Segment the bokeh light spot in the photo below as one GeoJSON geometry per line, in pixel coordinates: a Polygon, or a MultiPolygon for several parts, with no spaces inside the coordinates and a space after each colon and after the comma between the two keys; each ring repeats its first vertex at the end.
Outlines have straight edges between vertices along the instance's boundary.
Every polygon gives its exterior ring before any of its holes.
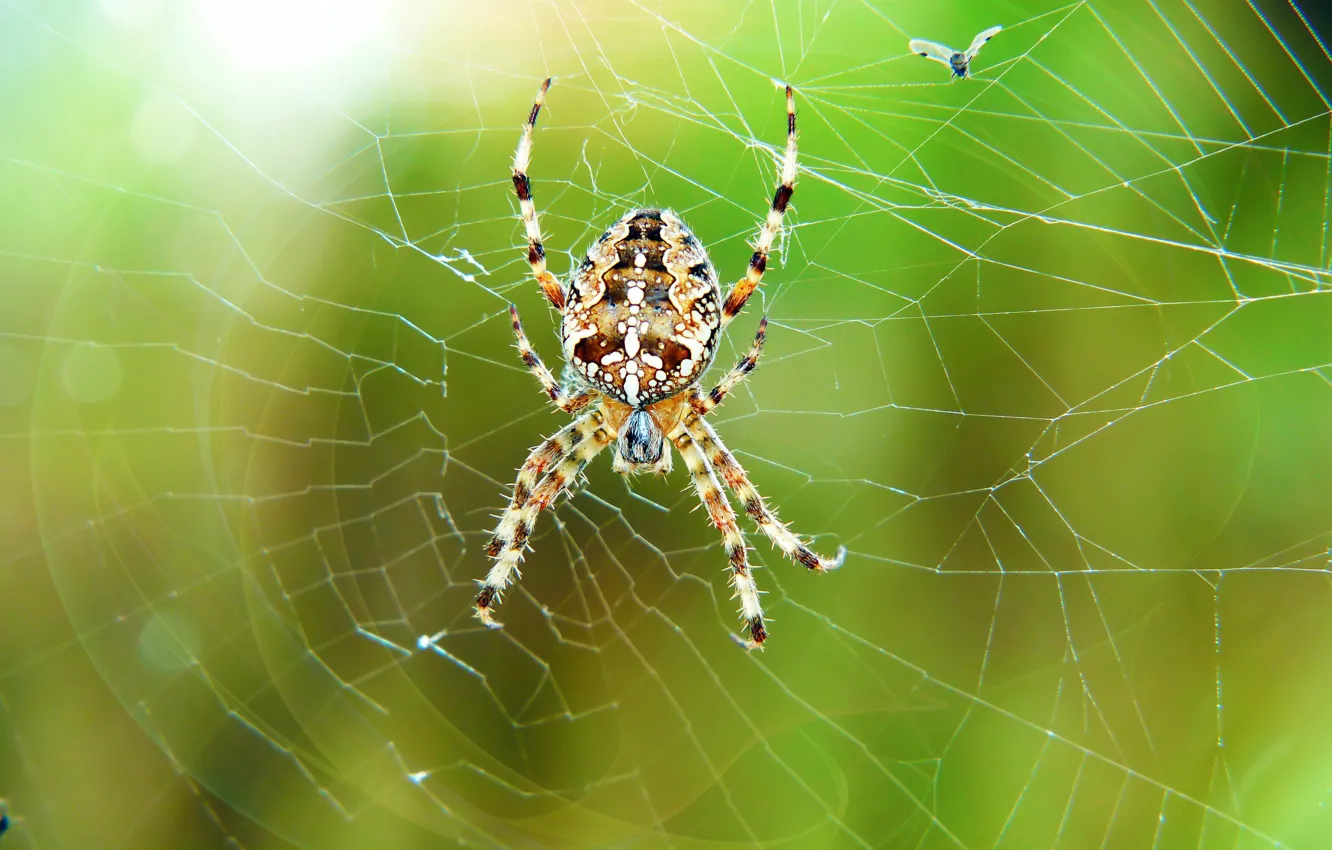
{"type": "Polygon", "coordinates": [[[144,27],[155,19],[160,10],[160,0],[98,0],[98,7],[106,18],[113,23],[127,29],[136,29],[144,27]]]}
{"type": "Polygon", "coordinates": [[[240,67],[257,70],[292,69],[344,57],[374,40],[381,31],[381,7],[376,4],[341,0],[318,2],[314,0],[200,0],[200,11],[213,38],[240,67]]]}

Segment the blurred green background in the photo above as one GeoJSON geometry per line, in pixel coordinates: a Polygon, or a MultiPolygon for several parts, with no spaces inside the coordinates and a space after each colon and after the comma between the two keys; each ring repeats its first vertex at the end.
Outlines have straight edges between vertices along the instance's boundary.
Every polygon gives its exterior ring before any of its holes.
{"type": "Polygon", "coordinates": [[[0,786],[15,818],[5,848],[1229,848],[1332,848],[1332,583],[1332,303],[1328,278],[1332,62],[1313,18],[1277,0],[1098,0],[1069,4],[891,0],[435,2],[101,0],[7,3],[0,8],[0,786]],[[724,281],[742,274],[784,142],[780,82],[798,88],[801,169],[794,207],[763,288],[731,330],[718,364],[729,367],[765,312],[772,323],[763,365],[714,418],[764,493],[821,550],[851,550],[840,573],[809,576],[752,535],[773,636],[765,654],[738,650],[721,549],[680,468],[668,480],[621,480],[602,457],[582,490],[543,520],[499,633],[480,630],[469,614],[486,538],[525,451],[562,424],[513,350],[505,309],[514,300],[547,362],[559,361],[553,320],[527,270],[508,172],[521,121],[545,75],[556,77],[538,132],[531,176],[553,269],[562,275],[608,223],[635,204],[676,208],[710,249],[724,281]],[[910,36],[956,44],[1003,23],[964,83],[905,49],[910,36]]]}

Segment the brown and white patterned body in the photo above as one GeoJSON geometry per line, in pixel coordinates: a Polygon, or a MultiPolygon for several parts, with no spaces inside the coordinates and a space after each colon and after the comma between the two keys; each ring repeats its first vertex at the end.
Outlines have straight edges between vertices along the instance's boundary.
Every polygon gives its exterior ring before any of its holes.
{"type": "Polygon", "coordinates": [[[843,547],[832,559],[817,554],[777,518],[705,419],[758,363],[767,324],[763,318],[749,352],[706,394],[697,385],[714,357],[722,330],[742,309],[759,284],[794,190],[797,151],[794,92],[786,86],[787,142],[772,203],[756,237],[748,270],[723,299],[715,270],[698,240],[672,210],[634,209],[614,223],[589,250],[564,288],[545,266],[545,252],[528,174],[534,127],[550,83],[547,79],[538,91],[516,151],[512,177],[528,242],[527,260],[549,303],[560,312],[564,359],[581,379],[572,386],[562,387],[531,346],[513,305],[509,309],[520,355],[557,408],[578,417],[532,452],[519,472],[511,498],[486,552],[494,561],[476,598],[476,614],[485,625],[497,626],[492,615],[502,593],[516,579],[537,515],[552,505],[597,454],[615,444],[613,466],[619,473],[669,472],[672,447],[686,461],[698,496],[722,536],[730,566],[731,582],[749,633],[746,648],[761,648],[768,635],[758,592],[748,561],[747,548],[726,492],[736,495],[746,513],[784,554],[817,574],[839,567],[846,555],[843,547]]]}
{"type": "Polygon", "coordinates": [[[637,209],[620,218],[591,248],[573,275],[565,295],[562,331],[565,358],[593,387],[634,409],[641,409],[678,394],[699,380],[714,356],[721,323],[721,291],[715,271],[702,246],[677,215],[669,210],[637,209]]]}

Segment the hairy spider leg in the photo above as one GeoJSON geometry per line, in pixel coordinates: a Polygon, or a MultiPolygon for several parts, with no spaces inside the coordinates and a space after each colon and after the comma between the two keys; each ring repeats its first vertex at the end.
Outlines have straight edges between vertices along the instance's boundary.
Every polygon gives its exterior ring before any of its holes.
{"type": "Polygon", "coordinates": [[[491,557],[496,557],[512,537],[521,508],[530,500],[533,491],[551,466],[561,461],[586,437],[594,412],[589,413],[570,423],[532,450],[519,471],[510,501],[492,538],[487,545],[486,554],[491,557]]]}
{"type": "Polygon", "coordinates": [[[766,268],[768,256],[774,241],[781,229],[784,215],[794,191],[797,166],[797,149],[796,118],[793,89],[788,85],[786,89],[788,136],[778,184],[768,214],[761,227],[746,275],[733,288],[724,303],[721,320],[721,328],[725,328],[740,312],[759,284],[766,268]]]}
{"type": "Polygon", "coordinates": [[[761,320],[753,342],[748,352],[723,378],[716,386],[704,396],[696,386],[690,400],[692,408],[700,415],[705,415],[717,407],[757,366],[766,336],[767,319],[765,315],[761,320]]]}
{"type": "Polygon", "coordinates": [[[552,81],[549,77],[540,86],[516,149],[512,173],[512,179],[519,202],[521,214],[525,227],[528,244],[527,258],[535,277],[547,298],[555,309],[562,310],[564,303],[564,294],[556,278],[547,270],[545,255],[536,208],[532,199],[530,180],[527,173],[530,163],[534,128],[547,91],[552,81]]]}
{"type": "Polygon", "coordinates": [[[502,592],[519,576],[519,565],[523,559],[526,545],[540,512],[551,505],[564,489],[575,480],[584,467],[614,440],[614,432],[605,425],[605,419],[600,410],[593,410],[558,433],[570,435],[565,440],[567,447],[554,463],[533,488],[524,483],[532,479],[527,470],[534,457],[545,449],[544,445],[535,450],[520,472],[513,499],[505,512],[486,553],[495,560],[485,579],[476,601],[476,615],[487,626],[499,626],[493,619],[493,608],[499,603],[502,592]]]}
{"type": "Polygon", "coordinates": [[[789,558],[816,572],[823,573],[840,567],[845,561],[846,547],[840,547],[834,558],[828,558],[813,551],[775,515],[753,485],[742,467],[721,441],[715,431],[701,416],[691,414],[686,416],[684,426],[721,474],[723,480],[744,506],[745,510],[774,545],[789,558]]]}
{"type": "Polygon", "coordinates": [[[750,639],[741,643],[748,649],[761,648],[767,636],[758,590],[747,559],[747,549],[743,535],[738,526],[734,510],[726,498],[704,451],[694,440],[682,424],[674,430],[671,438],[690,472],[697,494],[705,506],[714,525],[721,532],[729,561],[730,582],[735,592],[733,597],[740,600],[740,615],[749,629],[750,639]]]}
{"type": "Polygon", "coordinates": [[[513,328],[517,341],[517,347],[524,362],[536,377],[551,400],[561,410],[570,414],[576,413],[585,407],[595,396],[591,393],[586,391],[571,395],[565,392],[534,350],[523,330],[516,305],[511,304],[509,310],[513,328]]]}

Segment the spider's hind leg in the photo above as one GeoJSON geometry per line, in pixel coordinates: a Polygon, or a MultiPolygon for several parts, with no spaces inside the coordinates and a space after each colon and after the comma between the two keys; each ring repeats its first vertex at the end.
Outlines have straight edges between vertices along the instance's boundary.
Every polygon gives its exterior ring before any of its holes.
{"type": "Polygon", "coordinates": [[[573,414],[581,410],[593,399],[593,394],[587,391],[584,387],[558,382],[536,353],[524,332],[516,305],[510,304],[509,311],[513,329],[517,340],[517,345],[521,358],[538,380],[553,403],[564,412],[573,414]]]}
{"type": "Polygon", "coordinates": [[[761,320],[753,342],[750,349],[746,354],[708,394],[704,396],[696,387],[690,399],[690,403],[695,412],[703,416],[717,407],[757,366],[763,347],[766,335],[767,318],[765,315],[761,320]]]}
{"type": "Polygon", "coordinates": [[[562,310],[564,303],[564,294],[557,280],[546,268],[545,250],[541,235],[537,212],[531,193],[530,179],[527,173],[531,157],[534,128],[548,89],[552,81],[549,77],[541,84],[524,127],[515,154],[512,172],[512,180],[519,203],[528,243],[527,258],[533,273],[548,300],[556,310],[562,310]]]}
{"type": "Polygon", "coordinates": [[[726,327],[742,309],[759,284],[765,271],[771,247],[782,226],[784,215],[794,191],[797,168],[796,118],[793,88],[786,86],[786,99],[788,126],[787,143],[777,187],[769,210],[759,232],[746,276],[736,283],[725,300],[722,313],[721,327],[726,327]]]}

